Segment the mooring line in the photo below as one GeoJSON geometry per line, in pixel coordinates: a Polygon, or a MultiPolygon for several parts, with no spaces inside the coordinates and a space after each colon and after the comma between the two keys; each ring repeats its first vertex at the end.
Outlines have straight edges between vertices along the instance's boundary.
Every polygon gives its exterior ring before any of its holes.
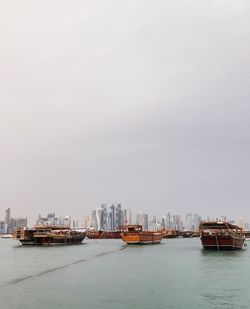
{"type": "Polygon", "coordinates": [[[72,266],[89,261],[93,260],[93,259],[107,255],[118,252],[123,249],[125,248],[124,246],[124,248],[120,248],[118,249],[105,252],[97,254],[96,255],[86,259],[82,259],[60,266],[49,269],[48,269],[37,274],[27,276],[14,279],[6,283],[7,284],[0,285],[0,288],[4,288],[4,287],[13,285],[33,278],[40,277],[53,272],[64,269],[68,268],[68,267],[72,266]]]}

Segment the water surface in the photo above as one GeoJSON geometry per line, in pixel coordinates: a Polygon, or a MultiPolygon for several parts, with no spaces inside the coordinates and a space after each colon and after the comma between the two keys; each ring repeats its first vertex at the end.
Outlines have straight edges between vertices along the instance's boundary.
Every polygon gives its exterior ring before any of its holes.
{"type": "Polygon", "coordinates": [[[201,249],[200,241],[197,237],[193,239],[175,239],[163,240],[162,244],[151,246],[132,246],[124,247],[121,240],[87,240],[81,245],[61,247],[27,247],[17,246],[16,242],[10,239],[0,239],[0,300],[1,308],[10,309],[52,309],[59,308],[63,309],[98,308],[175,308],[179,309],[218,308],[250,308],[250,302],[249,286],[250,280],[250,250],[222,252],[208,252],[201,249]]]}

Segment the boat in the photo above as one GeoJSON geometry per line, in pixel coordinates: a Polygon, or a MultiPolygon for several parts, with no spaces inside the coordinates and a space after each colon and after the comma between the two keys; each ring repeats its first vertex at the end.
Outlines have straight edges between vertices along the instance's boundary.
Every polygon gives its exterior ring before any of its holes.
{"type": "Polygon", "coordinates": [[[211,221],[209,222],[201,222],[199,227],[200,235],[201,242],[204,249],[228,250],[242,249],[245,241],[245,235],[243,229],[233,224],[227,222],[211,221]]]}
{"type": "Polygon", "coordinates": [[[167,229],[169,230],[164,230],[163,234],[163,238],[175,238],[179,237],[179,232],[174,229],[167,229]]]}
{"type": "Polygon", "coordinates": [[[11,234],[4,234],[6,235],[2,235],[1,238],[6,239],[13,238],[13,235],[11,234]]]}
{"type": "Polygon", "coordinates": [[[250,241],[250,231],[248,230],[246,230],[245,233],[245,241],[250,241]]]}
{"type": "Polygon", "coordinates": [[[20,241],[22,245],[39,246],[65,245],[78,244],[82,243],[83,240],[86,236],[86,231],[76,230],[70,229],[69,227],[61,226],[36,226],[30,229],[25,228],[15,229],[13,233],[13,239],[20,241]]]}
{"type": "Polygon", "coordinates": [[[181,234],[183,238],[192,238],[193,236],[193,231],[183,231],[181,234]]]}
{"type": "Polygon", "coordinates": [[[87,237],[90,239],[121,239],[121,232],[119,231],[102,231],[91,230],[87,231],[87,237]]]}
{"type": "Polygon", "coordinates": [[[159,244],[163,238],[164,234],[162,231],[143,231],[142,229],[142,225],[128,225],[121,228],[122,232],[121,233],[122,240],[129,245],[150,244],[159,244]]]}

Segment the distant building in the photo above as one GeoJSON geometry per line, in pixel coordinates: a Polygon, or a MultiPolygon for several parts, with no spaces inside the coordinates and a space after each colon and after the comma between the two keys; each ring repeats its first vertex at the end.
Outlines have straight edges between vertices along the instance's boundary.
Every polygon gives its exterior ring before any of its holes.
{"type": "Polygon", "coordinates": [[[12,231],[16,228],[26,228],[27,226],[27,217],[25,218],[19,217],[21,218],[11,218],[9,228],[9,232],[14,232],[12,231]]]}
{"type": "Polygon", "coordinates": [[[83,227],[88,228],[92,225],[91,224],[90,216],[86,215],[83,217],[83,227]]]}
{"type": "Polygon", "coordinates": [[[124,225],[131,225],[132,223],[132,212],[131,208],[127,208],[129,209],[125,209],[124,212],[124,225]]]}
{"type": "Polygon", "coordinates": [[[56,218],[55,213],[50,213],[46,216],[48,217],[43,217],[39,214],[38,218],[36,222],[36,225],[48,225],[61,226],[70,227],[71,225],[71,217],[69,216],[61,216],[57,217],[56,218]]]}
{"type": "Polygon", "coordinates": [[[192,219],[193,223],[193,228],[194,230],[198,230],[199,228],[200,222],[201,224],[201,217],[197,214],[193,214],[193,221],[192,219]]]}
{"type": "Polygon", "coordinates": [[[11,211],[9,207],[7,210],[6,208],[5,215],[5,221],[4,219],[5,223],[5,228],[3,229],[5,229],[4,233],[10,233],[11,231],[10,223],[11,221],[11,211]]]}
{"type": "Polygon", "coordinates": [[[0,234],[5,233],[5,222],[4,221],[0,221],[0,234]]]}
{"type": "Polygon", "coordinates": [[[93,210],[92,213],[92,221],[91,225],[95,231],[96,229],[97,231],[98,226],[97,225],[97,221],[96,210],[93,210]]]}
{"type": "Polygon", "coordinates": [[[103,229],[106,230],[108,229],[108,215],[107,206],[106,204],[102,204],[101,208],[103,209],[103,229]]]}
{"type": "Polygon", "coordinates": [[[178,231],[182,231],[183,229],[183,224],[181,219],[181,215],[173,215],[173,228],[177,230],[178,231]]]}
{"type": "Polygon", "coordinates": [[[115,229],[120,229],[118,228],[124,224],[122,224],[123,222],[123,218],[121,204],[117,204],[116,208],[115,209],[115,229]]]}
{"type": "Polygon", "coordinates": [[[169,229],[173,228],[173,224],[172,220],[171,213],[172,212],[168,211],[166,216],[165,223],[165,229],[169,229]]]}
{"type": "Polygon", "coordinates": [[[115,230],[115,206],[112,204],[109,209],[108,216],[108,230],[113,231],[115,230]]]}
{"type": "Polygon", "coordinates": [[[140,225],[142,225],[142,229],[144,230],[148,230],[149,224],[148,219],[148,215],[146,214],[141,210],[139,213],[138,215],[137,213],[136,219],[136,223],[140,225]]]}
{"type": "Polygon", "coordinates": [[[97,228],[98,231],[100,231],[104,230],[104,224],[103,226],[104,220],[104,212],[103,208],[97,208],[96,211],[97,228]]]}
{"type": "Polygon", "coordinates": [[[188,231],[192,231],[193,229],[193,222],[192,213],[188,213],[187,215],[186,213],[186,220],[185,229],[188,231]]]}

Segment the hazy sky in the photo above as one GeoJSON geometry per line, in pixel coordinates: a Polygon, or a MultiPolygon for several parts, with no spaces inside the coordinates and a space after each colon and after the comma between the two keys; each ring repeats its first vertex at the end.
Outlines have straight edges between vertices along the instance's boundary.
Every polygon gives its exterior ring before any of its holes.
{"type": "Polygon", "coordinates": [[[53,210],[59,215],[70,215],[81,218],[102,203],[122,203],[124,208],[130,207],[136,211],[142,209],[150,214],[163,215],[170,209],[173,213],[198,212],[204,216],[213,215],[243,216],[250,220],[250,4],[247,0],[218,1],[159,0],[123,1],[118,0],[96,1],[56,0],[26,1],[1,1],[0,11],[0,219],[4,216],[4,208],[11,207],[13,216],[26,215],[33,220],[40,213],[44,215],[53,210]]]}

